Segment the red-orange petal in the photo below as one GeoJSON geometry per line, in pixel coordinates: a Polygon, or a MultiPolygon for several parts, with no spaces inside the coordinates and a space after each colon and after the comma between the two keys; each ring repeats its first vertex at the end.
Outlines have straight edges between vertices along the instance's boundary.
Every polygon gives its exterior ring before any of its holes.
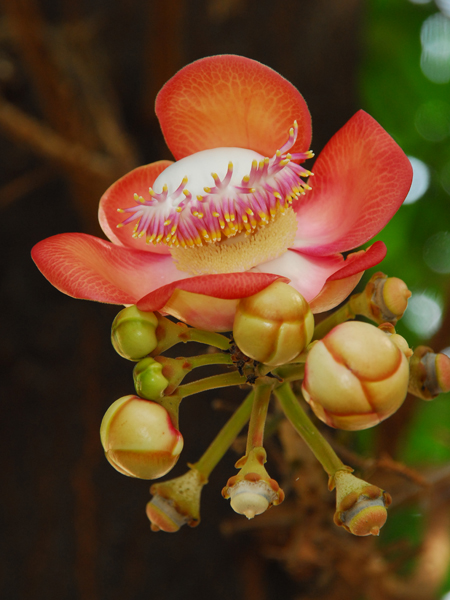
{"type": "Polygon", "coordinates": [[[309,149],[311,138],[311,120],[308,108],[302,96],[294,86],[276,72],[256,61],[236,55],[221,55],[202,59],[186,66],[167,82],[157,96],[155,109],[168,146],[177,160],[194,153],[207,149],[219,147],[240,147],[253,150],[265,156],[272,156],[287,140],[289,130],[296,119],[299,126],[298,140],[290,152],[303,152],[309,149]]]}
{"type": "Polygon", "coordinates": [[[402,150],[387,132],[369,115],[360,110],[332,138],[321,153],[313,166],[314,176],[310,181],[312,189],[296,206],[298,225],[297,237],[293,247],[307,254],[322,256],[355,248],[369,240],[383,228],[399,208],[408,193],[412,179],[412,170],[410,162],[402,150]]]}
{"type": "Polygon", "coordinates": [[[187,277],[187,274],[177,270],[171,256],[135,250],[112,244],[106,241],[89,235],[78,233],[66,233],[47,238],[35,245],[32,251],[32,257],[40,271],[57,289],[72,297],[116,304],[133,304],[144,295],[179,278],[187,277]]]}
{"type": "Polygon", "coordinates": [[[181,290],[215,298],[226,299],[238,299],[250,296],[264,289],[275,281],[279,280],[288,283],[289,279],[275,274],[271,274],[250,272],[240,272],[238,273],[230,273],[202,275],[176,281],[159,288],[140,299],[137,305],[140,310],[147,311],[154,311],[163,309],[175,290],[181,290]]]}
{"type": "Polygon", "coordinates": [[[102,196],[99,207],[99,222],[105,234],[113,243],[140,250],[166,254],[170,253],[168,247],[162,244],[158,245],[146,244],[145,238],[136,239],[132,237],[133,230],[135,223],[131,223],[117,229],[118,224],[126,218],[127,214],[120,214],[116,210],[136,206],[133,195],[136,193],[146,199],[150,198],[148,191],[160,173],[173,163],[173,161],[162,160],[153,163],[138,167],[125,175],[110,186],[102,196]]]}
{"type": "Polygon", "coordinates": [[[385,258],[387,251],[386,245],[381,241],[377,241],[367,249],[352,253],[348,255],[344,263],[344,266],[329,277],[327,281],[340,280],[361,272],[378,264],[385,258]]]}

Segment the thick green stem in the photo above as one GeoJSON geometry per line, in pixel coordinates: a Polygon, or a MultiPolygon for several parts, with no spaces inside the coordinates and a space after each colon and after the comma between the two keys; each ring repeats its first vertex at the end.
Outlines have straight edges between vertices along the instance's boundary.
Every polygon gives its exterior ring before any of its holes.
{"type": "Polygon", "coordinates": [[[346,468],[332,448],[306,414],[300,404],[298,399],[293,392],[288,382],[275,389],[275,393],[287,417],[291,423],[304,440],[321,464],[326,472],[331,478],[339,470],[346,468]]]}
{"type": "Polygon", "coordinates": [[[288,364],[278,367],[272,371],[272,374],[278,376],[284,381],[292,381],[303,380],[304,376],[305,368],[305,363],[294,363],[292,364],[288,364]]]}
{"type": "Polygon", "coordinates": [[[268,408],[272,389],[271,385],[260,384],[255,387],[255,396],[250,421],[247,441],[246,454],[248,455],[254,448],[263,446],[264,431],[268,408]]]}
{"type": "Polygon", "coordinates": [[[240,375],[238,371],[234,371],[216,375],[189,383],[178,387],[175,395],[180,398],[195,394],[200,392],[212,389],[230,386],[239,385],[246,383],[246,377],[240,375]]]}
{"type": "Polygon", "coordinates": [[[340,308],[328,317],[315,327],[314,333],[312,341],[316,340],[321,339],[330,331],[336,326],[350,319],[354,319],[356,315],[351,306],[350,301],[348,301],[340,308]]]}
{"type": "Polygon", "coordinates": [[[210,332],[197,329],[193,328],[189,328],[186,332],[183,332],[183,335],[187,335],[189,340],[198,342],[216,347],[222,350],[228,350],[230,347],[230,339],[225,336],[218,333],[210,332]]]}
{"type": "Polygon", "coordinates": [[[186,363],[189,363],[191,369],[203,366],[210,365],[226,364],[230,365],[233,364],[232,358],[230,354],[226,353],[220,353],[212,353],[195,356],[186,358],[186,363]]]}
{"type": "Polygon", "coordinates": [[[194,464],[190,467],[197,470],[207,479],[212,471],[224,455],[248,420],[250,416],[254,399],[254,392],[252,391],[245,400],[228,421],[222,428],[201,458],[194,464]]]}

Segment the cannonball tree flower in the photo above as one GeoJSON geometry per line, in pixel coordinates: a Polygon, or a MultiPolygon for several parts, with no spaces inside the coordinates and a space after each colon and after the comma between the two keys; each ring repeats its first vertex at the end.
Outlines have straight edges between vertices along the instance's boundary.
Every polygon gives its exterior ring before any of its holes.
{"type": "Polygon", "coordinates": [[[184,67],[161,90],[156,100],[156,111],[164,136],[177,162],[164,160],[137,168],[114,183],[100,199],[99,221],[110,242],[80,233],[66,233],[43,240],[34,247],[32,255],[40,270],[56,288],[74,297],[119,304],[136,304],[140,310],[163,312],[204,330],[231,331],[238,300],[255,294],[277,280],[288,282],[309,302],[314,313],[335,307],[353,290],[364,270],[379,263],[387,253],[383,242],[377,242],[365,251],[342,254],[365,243],[381,230],[398,209],[409,191],[412,175],[410,163],[397,144],[372,117],[360,110],[329,142],[314,163],[314,176],[300,164],[313,156],[310,150],[311,120],[307,105],[296,88],[273,70],[253,60],[238,56],[227,55],[204,58],[184,67]]]}

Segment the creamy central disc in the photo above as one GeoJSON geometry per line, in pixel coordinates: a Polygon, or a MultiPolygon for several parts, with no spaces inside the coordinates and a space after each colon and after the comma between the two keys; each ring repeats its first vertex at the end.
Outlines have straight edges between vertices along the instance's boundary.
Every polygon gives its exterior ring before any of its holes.
{"type": "Polygon", "coordinates": [[[255,151],[233,147],[227,147],[204,150],[186,157],[172,164],[157,177],[152,187],[159,194],[162,190],[165,183],[168,187],[168,194],[171,195],[179,186],[185,176],[188,180],[185,188],[194,196],[204,195],[204,187],[212,187],[216,185],[210,173],[216,173],[222,181],[227,173],[229,163],[233,162],[233,172],[231,184],[240,185],[244,176],[249,175],[253,160],[261,161],[264,157],[255,151]]]}

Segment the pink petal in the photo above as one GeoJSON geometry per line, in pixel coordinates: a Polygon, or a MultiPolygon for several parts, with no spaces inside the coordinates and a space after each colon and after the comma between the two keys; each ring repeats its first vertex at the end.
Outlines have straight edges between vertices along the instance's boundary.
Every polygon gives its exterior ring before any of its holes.
{"type": "Polygon", "coordinates": [[[327,257],[313,257],[294,250],[289,250],[278,258],[259,265],[252,270],[254,271],[268,273],[272,273],[289,278],[292,286],[299,291],[308,302],[320,293],[328,278],[345,264],[343,256],[339,254],[327,257]]]}
{"type": "Polygon", "coordinates": [[[162,244],[158,245],[146,244],[145,238],[136,239],[132,237],[134,222],[119,228],[116,226],[128,217],[127,213],[122,214],[117,212],[117,209],[124,209],[136,205],[134,198],[135,192],[146,200],[150,198],[148,191],[160,173],[174,162],[163,160],[139,167],[126,174],[109,187],[103,195],[100,201],[99,212],[99,222],[106,236],[117,245],[130,247],[139,250],[154,252],[164,254],[170,254],[168,247],[162,244]]]}
{"type": "Polygon", "coordinates": [[[157,289],[139,300],[137,304],[138,308],[144,311],[154,311],[162,309],[166,304],[176,289],[212,297],[224,299],[238,299],[250,296],[264,289],[275,281],[280,279],[284,281],[287,279],[278,275],[269,275],[260,273],[248,272],[241,272],[237,273],[230,273],[202,275],[176,281],[157,289]]]}
{"type": "MultiPolygon", "coordinates": [[[[386,247],[383,242],[376,242],[368,249],[350,254],[345,260],[343,256],[339,254],[324,257],[307,255],[295,250],[289,250],[279,258],[257,266],[254,271],[281,275],[291,279],[290,284],[301,293],[308,302],[313,302],[321,293],[328,282],[345,279],[346,283],[338,286],[328,286],[334,290],[339,290],[339,299],[331,308],[341,302],[346,296],[340,297],[342,291],[346,290],[351,280],[357,284],[364,270],[377,264],[385,257],[386,247]]],[[[351,288],[346,295],[351,292],[353,288],[351,288]]]]}
{"type": "Polygon", "coordinates": [[[310,303],[311,311],[315,314],[330,310],[337,306],[347,298],[353,291],[360,280],[364,272],[363,271],[347,278],[339,280],[327,281],[321,291],[310,303]]]}
{"type": "Polygon", "coordinates": [[[343,267],[330,276],[319,294],[310,302],[310,306],[313,313],[320,313],[332,309],[346,299],[356,286],[360,280],[365,270],[374,266],[383,260],[386,254],[386,247],[383,242],[376,242],[366,250],[352,253],[347,257],[343,267]]]}
{"type": "Polygon", "coordinates": [[[362,272],[380,263],[385,258],[387,251],[386,245],[381,241],[377,241],[366,250],[363,250],[349,254],[346,259],[343,267],[331,275],[328,279],[328,281],[341,280],[362,272]]]}
{"type": "Polygon", "coordinates": [[[319,156],[313,168],[314,174],[309,183],[313,188],[297,205],[298,229],[294,248],[311,255],[323,256],[352,249],[364,243],[380,231],[392,217],[401,205],[409,190],[412,178],[412,170],[410,162],[399,146],[373,118],[363,111],[359,111],[333,137],[319,156]]]}
{"type": "Polygon", "coordinates": [[[177,160],[194,153],[207,149],[219,147],[240,147],[253,150],[265,156],[272,156],[287,140],[289,130],[296,119],[300,128],[297,141],[291,152],[303,152],[309,149],[311,138],[311,118],[304,99],[294,86],[273,70],[251,59],[233,55],[222,55],[202,59],[186,66],[164,85],[156,100],[156,110],[166,142],[177,160]]]}
{"type": "Polygon", "coordinates": [[[237,305],[240,299],[221,299],[176,289],[164,307],[162,312],[169,314],[186,323],[196,328],[208,331],[223,332],[232,331],[237,305]]]}
{"type": "Polygon", "coordinates": [[[189,275],[176,269],[171,256],[135,250],[115,245],[101,239],[81,233],[66,233],[47,238],[37,244],[32,251],[32,258],[45,277],[60,291],[74,297],[116,304],[132,304],[146,294],[179,278],[185,278],[189,275]]]}

